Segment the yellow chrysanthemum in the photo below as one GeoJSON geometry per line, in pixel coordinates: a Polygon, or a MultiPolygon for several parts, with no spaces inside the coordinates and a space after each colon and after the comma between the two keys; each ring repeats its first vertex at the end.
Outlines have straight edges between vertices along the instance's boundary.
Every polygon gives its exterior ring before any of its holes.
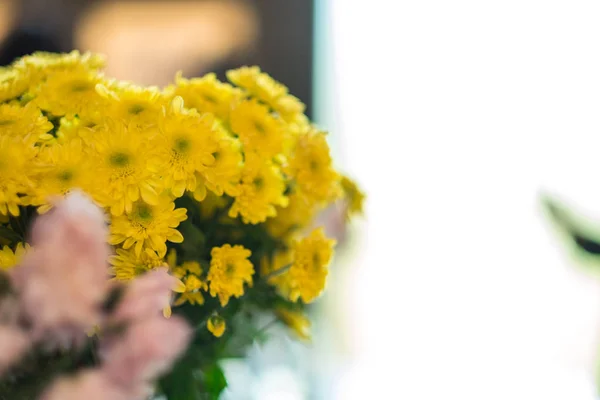
{"type": "Polygon", "coordinates": [[[239,187],[243,163],[242,160],[241,146],[238,140],[218,130],[216,131],[220,133],[219,137],[218,148],[212,155],[214,158],[214,163],[206,168],[198,178],[198,187],[193,196],[199,201],[203,201],[206,194],[206,190],[204,186],[219,196],[226,194],[230,196],[235,196],[239,194],[240,187],[239,187]]]}
{"type": "Polygon", "coordinates": [[[46,80],[49,75],[58,72],[67,72],[79,70],[97,71],[101,69],[105,66],[105,59],[101,55],[88,52],[81,54],[79,51],[75,50],[68,53],[59,53],[37,52],[23,57],[15,62],[14,68],[27,76],[33,85],[46,80]]]}
{"type": "Polygon", "coordinates": [[[242,182],[240,186],[240,193],[236,196],[228,215],[233,218],[240,215],[244,223],[256,224],[265,221],[268,217],[276,216],[276,210],[275,206],[281,206],[285,207],[288,203],[288,199],[284,194],[286,187],[285,180],[279,168],[269,161],[260,158],[256,156],[246,155],[246,162],[242,174],[242,182]]]}
{"type": "Polygon", "coordinates": [[[158,205],[150,205],[140,201],[134,203],[131,210],[120,216],[113,216],[110,229],[109,243],[113,245],[123,244],[124,249],[134,248],[137,255],[141,254],[143,248],[148,248],[156,251],[161,258],[167,253],[166,241],[181,243],[184,237],[176,229],[179,223],[187,219],[187,210],[183,208],[175,209],[175,203],[168,197],[164,196],[159,199],[158,205]]]}
{"type": "MultiPolygon", "coordinates": [[[[187,302],[193,305],[204,305],[204,297],[201,291],[202,290],[206,291],[208,288],[207,283],[203,281],[196,275],[189,274],[182,278],[179,278],[185,283],[185,290],[178,298],[174,303],[175,307],[181,305],[187,302]]],[[[181,266],[185,268],[185,264],[181,266]]]]}
{"type": "Polygon", "coordinates": [[[4,246],[0,251],[0,270],[7,270],[19,264],[25,254],[30,248],[29,244],[23,243],[18,243],[14,250],[7,246],[4,246]]]}
{"type": "Polygon", "coordinates": [[[24,205],[23,194],[28,193],[32,186],[31,175],[31,168],[32,162],[37,153],[37,149],[31,141],[0,135],[0,214],[17,216],[20,214],[19,205],[24,205]]]}
{"type": "Polygon", "coordinates": [[[289,196],[289,204],[285,207],[277,207],[277,216],[267,219],[265,226],[268,231],[272,236],[282,238],[286,237],[294,232],[307,226],[313,219],[316,213],[317,209],[314,204],[308,203],[305,198],[297,193],[294,193],[289,196]]]}
{"type": "Polygon", "coordinates": [[[352,180],[346,176],[343,176],[341,180],[341,186],[344,193],[344,196],[348,203],[347,218],[348,218],[354,214],[363,214],[363,205],[365,197],[364,193],[360,190],[357,184],[352,180]]]}
{"type": "Polygon", "coordinates": [[[252,276],[254,273],[254,268],[252,264],[247,258],[251,256],[251,251],[239,245],[232,246],[227,244],[220,247],[214,247],[211,251],[211,257],[210,268],[207,279],[210,285],[210,294],[214,297],[218,296],[222,306],[226,306],[231,296],[239,297],[244,294],[244,282],[252,286],[252,276]]]}
{"type": "Polygon", "coordinates": [[[308,203],[322,203],[334,200],[340,193],[338,185],[339,176],[332,166],[332,162],[329,151],[329,147],[324,134],[316,130],[312,130],[298,136],[292,155],[289,160],[289,165],[285,171],[295,179],[296,187],[297,192],[308,200],[308,203]]]}
{"type": "Polygon", "coordinates": [[[121,123],[109,123],[94,130],[92,145],[95,151],[95,170],[97,187],[102,191],[95,192],[98,201],[104,206],[109,207],[112,215],[117,216],[122,215],[124,211],[131,212],[133,203],[141,199],[151,205],[157,204],[160,183],[155,174],[149,167],[149,160],[155,149],[147,137],[135,126],[125,126],[121,123]]]}
{"type": "Polygon", "coordinates": [[[54,127],[34,104],[30,103],[24,106],[17,103],[7,103],[0,105],[0,135],[10,136],[24,138],[29,137],[33,140],[44,142],[53,139],[53,136],[48,133],[54,127]]]}
{"type": "Polygon", "coordinates": [[[89,161],[88,153],[84,152],[81,141],[73,140],[64,144],[58,144],[43,148],[40,152],[33,167],[37,172],[35,176],[36,184],[29,199],[31,205],[40,206],[37,211],[44,214],[52,207],[50,201],[52,196],[63,196],[73,189],[80,189],[89,193],[93,193],[93,184],[95,177],[93,166],[89,161]]]}
{"type": "Polygon", "coordinates": [[[172,274],[183,282],[185,286],[185,289],[174,303],[175,307],[187,303],[199,305],[204,304],[204,298],[202,291],[208,290],[208,284],[200,278],[203,272],[200,264],[196,261],[187,261],[176,267],[176,254],[174,250],[171,250],[168,255],[167,260],[168,263],[171,267],[172,274]]]}
{"type": "Polygon", "coordinates": [[[99,73],[82,68],[72,70],[58,71],[52,74],[34,90],[35,97],[33,101],[42,109],[56,116],[67,116],[69,119],[76,115],[80,117],[90,119],[95,121],[102,104],[105,99],[96,92],[96,85],[103,82],[103,78],[99,73]]]}
{"type": "Polygon", "coordinates": [[[311,339],[311,321],[302,313],[298,311],[290,310],[282,307],[278,307],[275,311],[275,315],[298,336],[300,339],[310,341],[311,339]]]}
{"type": "Polygon", "coordinates": [[[234,70],[227,71],[227,78],[236,85],[246,90],[253,96],[270,105],[275,103],[278,98],[287,94],[288,91],[286,87],[272,78],[268,74],[261,72],[260,68],[256,66],[245,66],[234,70]]]}
{"type": "Polygon", "coordinates": [[[217,338],[222,336],[226,329],[226,321],[222,317],[217,314],[213,314],[215,315],[210,316],[207,322],[207,329],[217,338]]]}
{"type": "Polygon", "coordinates": [[[335,240],[326,238],[322,228],[315,230],[307,237],[299,241],[295,241],[292,248],[293,262],[289,270],[282,274],[277,281],[278,287],[291,301],[296,301],[300,298],[305,303],[310,303],[321,294],[325,286],[328,273],[328,266],[332,257],[335,244],[335,240]]]}
{"type": "Polygon", "coordinates": [[[251,95],[257,98],[261,101],[267,104],[285,120],[290,122],[296,119],[303,114],[305,107],[297,97],[288,94],[288,88],[265,73],[261,72],[260,68],[256,66],[250,67],[242,67],[238,69],[228,71],[227,76],[229,80],[238,86],[244,88],[251,95]]]}
{"type": "Polygon", "coordinates": [[[88,146],[91,142],[94,133],[94,128],[96,124],[90,121],[85,121],[78,118],[70,118],[62,117],[60,120],[60,125],[56,132],[56,141],[59,143],[67,143],[73,140],[80,140],[88,146]]]}
{"type": "Polygon", "coordinates": [[[21,95],[27,90],[30,80],[29,76],[24,72],[11,67],[0,67],[0,102],[2,102],[19,97],[21,95]]]}
{"type": "Polygon", "coordinates": [[[109,257],[109,262],[111,266],[111,271],[116,280],[121,281],[129,281],[144,273],[157,268],[165,266],[164,260],[154,251],[150,249],[146,249],[138,255],[132,248],[128,250],[117,248],[116,250],[116,254],[109,257]]]}
{"type": "Polygon", "coordinates": [[[211,113],[223,120],[228,119],[232,103],[243,96],[240,90],[228,84],[219,81],[214,73],[210,73],[200,78],[187,79],[182,77],[180,71],[176,76],[174,85],[167,89],[174,96],[181,96],[183,99],[187,108],[193,108],[201,112],[206,112],[211,113]]]}
{"type": "Polygon", "coordinates": [[[264,157],[269,158],[281,153],[283,149],[286,138],[286,132],[282,122],[272,115],[269,111],[267,107],[254,100],[245,100],[236,104],[231,112],[230,121],[233,132],[237,134],[244,146],[244,152],[253,151],[264,157]]]}
{"type": "Polygon", "coordinates": [[[166,100],[160,91],[155,87],[141,87],[130,84],[120,83],[108,87],[104,85],[99,85],[95,88],[99,94],[107,100],[104,105],[106,107],[105,112],[107,116],[113,119],[122,121],[127,124],[133,123],[140,128],[151,128],[156,126],[158,121],[158,116],[162,111],[163,106],[166,106],[166,100]]]}
{"type": "Polygon", "coordinates": [[[272,106],[272,107],[282,118],[284,120],[289,123],[295,123],[300,124],[304,120],[305,116],[304,117],[305,106],[298,98],[292,95],[288,94],[278,98],[272,106]]]}
{"type": "Polygon", "coordinates": [[[214,121],[213,117],[208,114],[201,115],[193,110],[187,110],[183,108],[183,100],[179,97],[175,97],[172,102],[166,115],[161,118],[159,125],[160,131],[157,148],[157,154],[152,160],[152,169],[161,174],[164,185],[175,197],[181,197],[186,190],[193,192],[197,190],[198,184],[196,174],[203,171],[215,161],[213,154],[218,150],[218,145],[213,127],[214,121]]]}

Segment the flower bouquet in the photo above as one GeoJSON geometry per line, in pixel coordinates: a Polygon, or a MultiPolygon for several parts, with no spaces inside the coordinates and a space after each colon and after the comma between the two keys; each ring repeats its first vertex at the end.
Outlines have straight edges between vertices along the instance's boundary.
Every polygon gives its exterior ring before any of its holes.
{"type": "Polygon", "coordinates": [[[0,399],[143,399],[153,395],[179,400],[218,397],[226,384],[218,360],[243,356],[248,345],[265,337],[264,322],[280,321],[301,339],[310,338],[310,323],[303,310],[323,292],[335,242],[312,222],[326,207],[342,201],[348,218],[362,211],[363,195],[354,182],[334,169],[325,134],[306,118],[303,104],[282,85],[256,67],[245,67],[227,72],[229,83],[219,81],[214,74],[188,80],[179,74],[167,88],[143,87],[103,76],[104,59],[97,55],[74,52],[67,54],[36,53],[0,70],[0,272],[0,399]]]}

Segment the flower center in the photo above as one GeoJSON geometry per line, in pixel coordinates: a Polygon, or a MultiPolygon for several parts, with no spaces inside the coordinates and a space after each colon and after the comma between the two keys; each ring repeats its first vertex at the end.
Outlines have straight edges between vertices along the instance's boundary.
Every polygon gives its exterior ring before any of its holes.
{"type": "Polygon", "coordinates": [[[64,183],[67,183],[71,181],[74,175],[72,171],[70,170],[66,170],[59,172],[57,175],[58,180],[64,183]]]}
{"type": "Polygon", "coordinates": [[[133,104],[128,108],[128,112],[133,115],[137,115],[139,114],[145,110],[145,108],[143,105],[139,104],[133,104]]]}
{"type": "Polygon", "coordinates": [[[190,141],[186,138],[179,138],[175,140],[174,146],[174,150],[178,153],[185,153],[189,151],[191,147],[191,145],[190,141]]]}
{"type": "Polygon", "coordinates": [[[123,152],[113,152],[109,157],[109,162],[112,166],[122,168],[128,166],[130,163],[130,156],[127,154],[123,152]]]}
{"type": "Polygon", "coordinates": [[[252,182],[254,186],[257,190],[259,190],[263,187],[264,183],[264,179],[263,178],[259,176],[259,177],[254,178],[253,182],[252,182]]]}
{"type": "Polygon", "coordinates": [[[312,260],[315,267],[319,266],[320,264],[320,256],[316,251],[314,254],[313,252],[312,260]]]}
{"type": "Polygon", "coordinates": [[[217,104],[218,103],[217,99],[213,96],[209,94],[205,93],[202,96],[205,101],[213,104],[217,104]]]}
{"type": "Polygon", "coordinates": [[[85,92],[90,90],[94,87],[93,86],[90,82],[84,81],[75,81],[71,83],[71,91],[77,93],[85,92]]]}
{"type": "Polygon", "coordinates": [[[234,271],[235,271],[235,267],[233,263],[227,263],[226,266],[226,271],[225,269],[226,274],[230,276],[233,275],[234,271]]]}
{"type": "Polygon", "coordinates": [[[136,225],[140,226],[144,228],[148,227],[152,223],[153,219],[153,211],[151,207],[146,204],[143,203],[136,205],[131,215],[132,217],[132,222],[136,225]]]}
{"type": "Polygon", "coordinates": [[[265,128],[263,124],[259,121],[254,121],[254,127],[258,133],[263,134],[265,133],[265,128]]]}

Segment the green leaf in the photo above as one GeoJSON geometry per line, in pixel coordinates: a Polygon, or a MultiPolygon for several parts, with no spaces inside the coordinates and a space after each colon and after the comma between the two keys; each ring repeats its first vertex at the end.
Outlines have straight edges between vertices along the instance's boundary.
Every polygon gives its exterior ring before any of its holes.
{"type": "Polygon", "coordinates": [[[566,243],[566,247],[570,249],[572,257],[581,265],[592,269],[596,272],[600,272],[600,223],[595,223],[589,219],[583,218],[572,211],[566,206],[556,199],[546,195],[542,197],[542,203],[548,217],[552,222],[558,234],[566,243]]]}
{"type": "Polygon", "coordinates": [[[219,366],[215,364],[204,372],[203,387],[204,390],[208,396],[209,399],[213,400],[217,400],[222,392],[227,386],[227,382],[223,372],[219,366]]]}
{"type": "Polygon", "coordinates": [[[4,238],[12,242],[12,243],[19,242],[23,241],[23,236],[18,233],[4,226],[0,226],[0,237],[4,238]]]}
{"type": "Polygon", "coordinates": [[[165,376],[160,380],[159,385],[161,392],[166,396],[168,400],[201,400],[201,394],[194,376],[194,363],[188,358],[184,358],[179,360],[169,374],[165,376]]]}

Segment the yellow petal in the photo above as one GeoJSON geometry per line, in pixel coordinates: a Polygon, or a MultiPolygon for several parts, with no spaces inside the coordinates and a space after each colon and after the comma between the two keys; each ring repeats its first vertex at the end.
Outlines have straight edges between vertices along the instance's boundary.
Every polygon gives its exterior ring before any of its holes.
{"type": "Polygon", "coordinates": [[[195,200],[199,201],[203,201],[206,197],[207,192],[206,190],[206,186],[203,184],[199,184],[196,189],[193,193],[193,196],[195,200]]]}
{"type": "Polygon", "coordinates": [[[134,202],[138,200],[139,198],[139,188],[135,186],[132,185],[128,187],[128,197],[131,202],[134,202]]]}
{"type": "Polygon", "coordinates": [[[142,251],[143,245],[143,240],[142,242],[141,240],[136,243],[134,250],[137,257],[140,257],[142,251]]]}
{"type": "Polygon", "coordinates": [[[174,243],[182,243],[184,240],[184,238],[182,234],[178,231],[174,229],[170,229],[167,238],[167,240],[174,243]]]}
{"type": "Polygon", "coordinates": [[[178,293],[184,293],[186,290],[186,285],[179,279],[177,279],[176,285],[172,290],[178,293]]]}
{"type": "Polygon", "coordinates": [[[18,216],[20,215],[20,211],[18,206],[16,203],[12,202],[8,203],[8,209],[11,215],[12,214],[14,216],[18,216]]]}
{"type": "Polygon", "coordinates": [[[186,187],[185,181],[181,180],[182,181],[176,181],[171,190],[174,196],[179,197],[180,197],[184,194],[185,190],[185,185],[186,187]]]}
{"type": "Polygon", "coordinates": [[[145,185],[140,185],[140,191],[142,199],[147,203],[151,205],[155,205],[158,204],[158,195],[156,191],[150,185],[144,184],[145,185]]]}
{"type": "Polygon", "coordinates": [[[179,306],[185,303],[186,302],[186,298],[184,296],[180,296],[174,303],[173,305],[175,306],[179,306]]]}

